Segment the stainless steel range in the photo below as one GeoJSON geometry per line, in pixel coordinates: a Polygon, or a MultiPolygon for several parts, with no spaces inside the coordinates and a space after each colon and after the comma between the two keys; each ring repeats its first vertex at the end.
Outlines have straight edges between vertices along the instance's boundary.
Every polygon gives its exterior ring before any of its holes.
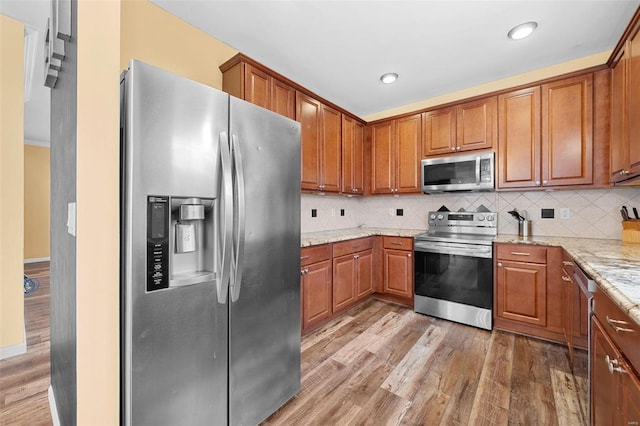
{"type": "Polygon", "coordinates": [[[415,255],[415,311],[424,314],[458,322],[489,330],[492,328],[493,290],[493,240],[497,233],[497,213],[488,211],[468,212],[435,211],[428,214],[429,231],[416,236],[414,245],[415,255]]]}

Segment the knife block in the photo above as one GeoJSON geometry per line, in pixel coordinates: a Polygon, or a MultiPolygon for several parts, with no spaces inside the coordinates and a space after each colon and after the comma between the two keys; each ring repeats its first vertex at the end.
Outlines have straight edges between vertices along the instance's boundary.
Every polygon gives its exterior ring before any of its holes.
{"type": "Polygon", "coordinates": [[[622,232],[622,241],[629,243],[640,244],[640,219],[631,219],[622,222],[623,229],[622,232]]]}

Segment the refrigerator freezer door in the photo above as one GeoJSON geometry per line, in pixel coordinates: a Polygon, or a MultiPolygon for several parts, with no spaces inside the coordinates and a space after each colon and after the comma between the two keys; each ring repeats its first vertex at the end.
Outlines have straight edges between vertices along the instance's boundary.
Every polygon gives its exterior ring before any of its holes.
{"type": "Polygon", "coordinates": [[[242,162],[242,170],[234,173],[237,187],[244,182],[244,188],[235,192],[235,212],[244,210],[245,214],[237,214],[234,221],[239,232],[235,232],[234,254],[239,256],[236,269],[241,273],[241,282],[234,281],[240,274],[232,275],[230,318],[230,410],[229,425],[257,425],[298,392],[300,385],[300,286],[299,276],[300,230],[300,128],[299,123],[232,97],[230,103],[230,134],[232,141],[232,155],[237,168],[242,162]]]}
{"type": "MultiPolygon", "coordinates": [[[[218,91],[133,60],[124,83],[123,133],[122,230],[122,360],[122,422],[127,425],[194,425],[225,424],[227,420],[228,303],[218,304],[216,281],[222,275],[219,264],[211,274],[205,274],[207,281],[178,287],[146,292],[147,196],[194,197],[213,200],[215,207],[207,213],[215,216],[211,232],[202,244],[216,257],[221,257],[218,241],[224,233],[220,228],[221,204],[220,152],[219,135],[228,129],[228,96],[218,91]]],[[[169,256],[192,256],[190,244],[186,253],[177,255],[175,246],[170,246],[169,256]]],[[[185,230],[179,228],[182,238],[186,239],[185,230]]]]}

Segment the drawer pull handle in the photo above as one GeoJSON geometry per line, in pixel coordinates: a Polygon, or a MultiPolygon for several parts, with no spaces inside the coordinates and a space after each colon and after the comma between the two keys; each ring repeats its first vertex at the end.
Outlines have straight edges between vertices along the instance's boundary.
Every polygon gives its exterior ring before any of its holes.
{"type": "Polygon", "coordinates": [[[628,325],[629,323],[625,321],[611,319],[609,316],[606,316],[606,320],[608,324],[616,333],[623,332],[631,333],[635,333],[635,330],[628,328],[623,327],[619,327],[618,324],[623,325],[628,325]]]}
{"type": "Polygon", "coordinates": [[[305,260],[311,258],[311,256],[309,255],[305,256],[300,257],[300,260],[305,260]]]}
{"type": "Polygon", "coordinates": [[[301,275],[305,275],[309,273],[309,270],[308,269],[304,269],[300,271],[301,273],[301,275]]]}
{"type": "Polygon", "coordinates": [[[361,246],[359,245],[352,245],[352,248],[358,248],[361,246]]]}
{"type": "Polygon", "coordinates": [[[403,244],[402,242],[393,241],[390,243],[394,245],[398,245],[402,246],[403,244]]]}
{"type": "Polygon", "coordinates": [[[360,255],[354,255],[354,259],[356,259],[356,260],[360,258],[360,255]]]}
{"type": "Polygon", "coordinates": [[[573,262],[569,261],[563,261],[563,265],[568,266],[573,266],[574,264],[573,262]]]}
{"type": "Polygon", "coordinates": [[[619,366],[620,364],[618,360],[616,359],[611,359],[608,354],[607,356],[606,354],[605,361],[608,367],[610,374],[617,372],[621,374],[626,374],[627,372],[624,368],[619,366]]]}
{"type": "Polygon", "coordinates": [[[529,256],[532,254],[525,252],[511,252],[512,255],[521,256],[529,256]]]}
{"type": "Polygon", "coordinates": [[[568,282],[572,282],[570,277],[568,277],[563,275],[562,278],[563,281],[568,282]]]}

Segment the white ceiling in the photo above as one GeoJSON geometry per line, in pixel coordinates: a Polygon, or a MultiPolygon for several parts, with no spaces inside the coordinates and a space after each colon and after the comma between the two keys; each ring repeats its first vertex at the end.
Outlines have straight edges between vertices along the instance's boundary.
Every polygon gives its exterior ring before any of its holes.
{"type": "Polygon", "coordinates": [[[220,40],[334,103],[361,117],[473,86],[612,49],[617,42],[640,2],[636,0],[604,0],[462,1],[456,0],[388,1],[242,1],[150,0],[220,40]],[[538,29],[530,38],[519,41],[508,40],[506,34],[513,26],[527,21],[538,21],[538,29]],[[385,72],[397,72],[400,77],[394,85],[383,85],[378,78],[385,72]]]}
{"type": "MultiPolygon", "coordinates": [[[[352,1],[260,1],[150,0],[156,4],[330,101],[361,117],[506,77],[612,49],[638,6],[640,0],[513,0],[491,1],[482,0],[352,1]],[[506,34],[511,27],[530,20],[539,22],[538,30],[529,38],[518,42],[507,39],[506,34]],[[384,72],[396,72],[401,76],[394,85],[383,85],[378,79],[384,72]]],[[[44,87],[43,38],[51,0],[0,0],[0,12],[39,30],[31,99],[25,102],[25,138],[29,143],[48,144],[50,131],[49,109],[50,89],[44,87]]]]}

